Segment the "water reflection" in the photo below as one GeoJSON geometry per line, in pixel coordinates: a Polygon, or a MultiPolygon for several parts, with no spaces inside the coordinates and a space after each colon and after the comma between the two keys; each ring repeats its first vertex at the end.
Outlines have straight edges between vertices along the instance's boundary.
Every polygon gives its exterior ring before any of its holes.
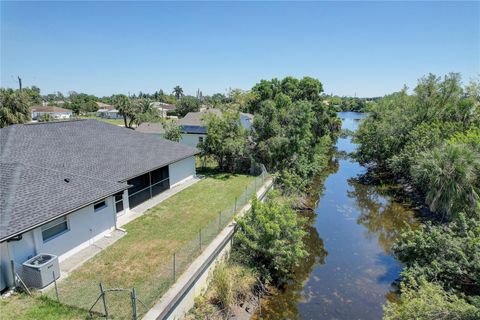
{"type": "MultiPolygon", "coordinates": [[[[307,280],[315,267],[319,265],[323,265],[328,254],[323,241],[315,227],[317,215],[313,210],[306,210],[299,213],[307,222],[305,229],[307,235],[304,240],[309,254],[301,263],[298,267],[293,270],[294,278],[277,292],[274,291],[272,296],[267,296],[262,304],[261,313],[257,312],[253,319],[298,319],[300,313],[298,307],[298,303],[308,303],[314,298],[302,292],[307,280]]],[[[325,177],[338,171],[339,166],[338,161],[332,158],[327,169],[321,174],[314,179],[308,193],[305,203],[306,207],[315,208],[325,189],[324,184],[325,177]]]]}
{"type": "Polygon", "coordinates": [[[347,192],[348,196],[354,199],[357,207],[361,211],[357,219],[357,223],[365,227],[366,231],[365,236],[369,238],[375,237],[383,249],[386,254],[390,253],[391,246],[401,233],[409,225],[414,228],[419,225],[415,217],[415,212],[407,207],[406,205],[392,200],[389,196],[384,194],[388,191],[389,186],[382,186],[383,192],[376,186],[366,185],[361,182],[362,177],[349,179],[348,183],[353,189],[347,192]]]}
{"type": "MultiPolygon", "coordinates": [[[[286,285],[278,294],[264,299],[261,315],[257,314],[255,319],[382,319],[382,306],[387,299],[393,299],[392,283],[398,278],[401,266],[390,253],[391,244],[407,224],[417,225],[413,211],[407,206],[394,200],[389,194],[388,188],[367,184],[365,180],[367,170],[349,156],[356,148],[349,137],[337,139],[336,150],[328,170],[313,182],[308,205],[316,210],[302,213],[309,221],[307,243],[310,254],[294,272],[294,280],[286,285]]],[[[342,127],[353,131],[357,128],[359,119],[365,117],[354,113],[341,113],[342,127]]]]}
{"type": "MultiPolygon", "coordinates": [[[[252,319],[270,319],[274,320],[281,319],[298,319],[299,315],[298,302],[308,303],[311,298],[304,294],[302,290],[310,274],[316,265],[321,265],[325,263],[325,258],[328,254],[324,247],[324,244],[317,231],[313,226],[313,223],[307,226],[306,230],[308,233],[305,241],[309,254],[293,272],[295,276],[293,280],[285,285],[279,292],[273,291],[271,296],[266,297],[262,306],[261,315],[259,311],[252,319]]],[[[305,211],[300,214],[310,221],[315,219],[315,214],[311,211],[305,211]]]]}

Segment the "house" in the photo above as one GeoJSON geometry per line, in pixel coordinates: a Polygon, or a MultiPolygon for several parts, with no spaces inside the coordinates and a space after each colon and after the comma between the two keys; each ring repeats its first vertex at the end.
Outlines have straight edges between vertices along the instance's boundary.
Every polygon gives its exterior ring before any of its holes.
{"type": "Polygon", "coordinates": [[[60,120],[63,119],[68,119],[72,117],[73,115],[73,111],[68,109],[61,108],[56,106],[35,106],[31,108],[31,116],[32,120],[39,120],[44,114],[48,114],[54,119],[60,120]]]}
{"type": "Polygon", "coordinates": [[[107,109],[98,109],[96,115],[98,117],[108,119],[122,119],[123,117],[119,112],[118,110],[114,109],[109,110],[107,109]]]}
{"type": "Polygon", "coordinates": [[[153,102],[153,107],[157,109],[159,112],[161,116],[161,117],[166,118],[169,111],[173,111],[177,108],[176,107],[175,105],[161,102],[153,102]]]}
{"type": "Polygon", "coordinates": [[[99,117],[109,119],[120,119],[124,117],[118,112],[113,105],[107,104],[100,102],[96,102],[96,103],[99,108],[96,113],[96,116],[99,117]]]}
{"type": "Polygon", "coordinates": [[[97,101],[96,103],[98,107],[99,111],[101,109],[108,110],[112,110],[116,108],[112,105],[101,102],[99,102],[97,101]]]}
{"type": "Polygon", "coordinates": [[[178,120],[177,123],[181,128],[182,132],[182,138],[181,142],[190,146],[195,147],[201,142],[203,142],[206,136],[207,131],[206,122],[206,117],[211,114],[217,116],[221,116],[221,112],[219,109],[211,108],[212,109],[207,109],[197,112],[191,112],[187,113],[184,117],[178,120]]]}
{"type": "MultiPolygon", "coordinates": [[[[203,142],[206,137],[207,131],[206,116],[213,113],[216,116],[221,116],[222,112],[218,109],[211,109],[205,109],[199,112],[189,112],[184,118],[177,120],[177,124],[181,127],[182,133],[182,138],[180,142],[193,147],[197,147],[200,142],[203,142]]],[[[163,137],[165,131],[161,123],[143,123],[135,130],[137,131],[158,136],[163,137]]],[[[246,113],[240,113],[240,122],[245,129],[249,130],[253,123],[253,115],[246,113]]]]}
{"type": "Polygon", "coordinates": [[[170,188],[180,185],[195,176],[195,156],[200,150],[180,144],[92,119],[84,120],[38,123],[11,126],[0,130],[0,270],[3,284],[12,285],[11,260],[19,265],[36,254],[45,253],[57,255],[61,262],[115,229],[118,216],[128,214],[130,209],[170,188]]]}

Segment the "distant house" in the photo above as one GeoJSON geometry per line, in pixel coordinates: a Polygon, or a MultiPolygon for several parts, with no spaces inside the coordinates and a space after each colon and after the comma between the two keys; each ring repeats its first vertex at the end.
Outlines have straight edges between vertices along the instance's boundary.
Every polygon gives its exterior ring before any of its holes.
{"type": "Polygon", "coordinates": [[[38,253],[47,253],[59,256],[60,262],[71,256],[116,228],[117,217],[128,213],[130,209],[168,189],[184,183],[195,175],[195,156],[200,150],[107,123],[89,119],[85,120],[14,125],[0,130],[0,147],[2,154],[0,161],[0,269],[3,284],[12,285],[11,261],[20,264],[38,253]]]}
{"type": "MultiPolygon", "coordinates": [[[[206,138],[207,128],[206,117],[210,114],[221,117],[222,113],[219,109],[205,109],[199,112],[190,112],[183,118],[177,120],[177,124],[181,127],[182,133],[182,138],[180,142],[190,146],[195,147],[206,138]]],[[[135,130],[140,132],[157,135],[163,137],[165,131],[161,123],[143,123],[135,130]]],[[[250,129],[253,122],[253,115],[246,113],[240,113],[240,121],[243,127],[248,130],[250,129]]]]}
{"type": "Polygon", "coordinates": [[[119,113],[119,111],[115,109],[110,110],[106,109],[98,109],[96,115],[98,117],[108,119],[120,119],[124,117],[119,113]]]}
{"type": "Polygon", "coordinates": [[[167,117],[167,112],[172,111],[173,111],[177,108],[176,107],[175,105],[161,102],[153,102],[153,107],[157,109],[162,117],[165,118],[167,117]]]}
{"type": "Polygon", "coordinates": [[[96,103],[99,108],[96,113],[96,116],[99,117],[107,119],[119,119],[124,117],[118,112],[113,105],[107,104],[100,102],[96,102],[96,103]]]}
{"type": "Polygon", "coordinates": [[[112,105],[100,102],[96,102],[97,105],[99,110],[101,109],[108,110],[112,110],[116,108],[112,105]]]}
{"type": "Polygon", "coordinates": [[[60,120],[63,119],[68,119],[72,117],[73,115],[73,111],[71,110],[58,107],[54,106],[35,106],[31,108],[31,116],[32,120],[39,120],[44,114],[48,114],[54,119],[60,120]]]}

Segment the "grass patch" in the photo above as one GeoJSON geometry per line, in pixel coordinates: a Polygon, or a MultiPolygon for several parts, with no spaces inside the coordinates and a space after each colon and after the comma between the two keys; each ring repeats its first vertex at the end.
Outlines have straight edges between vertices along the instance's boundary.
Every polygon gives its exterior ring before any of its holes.
{"type": "MultiPolygon", "coordinates": [[[[99,293],[98,283],[102,282],[107,288],[136,288],[139,298],[150,307],[169,287],[173,282],[172,251],[177,253],[177,270],[183,270],[193,257],[199,254],[198,241],[199,230],[211,224],[218,216],[219,212],[231,206],[253,181],[254,177],[246,175],[215,174],[183,190],[151,209],[146,214],[124,226],[128,233],[117,242],[88,261],[59,284],[60,298],[62,302],[88,309],[99,293]]],[[[122,313],[118,316],[128,318],[131,311],[128,292],[111,293],[107,296],[112,314],[117,310],[122,313]]],[[[93,310],[101,312],[100,305],[93,310]]],[[[140,306],[140,312],[147,311],[140,306]]],[[[49,294],[54,294],[52,289],[49,294]]]]}
{"type": "Polygon", "coordinates": [[[87,314],[85,310],[78,309],[60,304],[45,297],[39,296],[29,296],[25,294],[14,294],[8,298],[0,300],[0,318],[3,320],[16,320],[29,319],[44,320],[54,319],[61,320],[66,319],[87,319],[87,314]]]}
{"type": "Polygon", "coordinates": [[[80,119],[93,119],[104,122],[116,125],[123,126],[124,124],[124,120],[122,119],[107,119],[95,116],[91,115],[93,116],[80,116],[80,119]]]}

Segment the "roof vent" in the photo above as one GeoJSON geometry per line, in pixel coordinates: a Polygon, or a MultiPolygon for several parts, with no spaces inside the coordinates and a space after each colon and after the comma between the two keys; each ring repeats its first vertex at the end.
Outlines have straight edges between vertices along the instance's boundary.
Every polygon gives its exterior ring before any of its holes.
{"type": "Polygon", "coordinates": [[[65,178],[64,180],[67,184],[68,182],[69,184],[70,180],[69,178],[65,178]]]}

